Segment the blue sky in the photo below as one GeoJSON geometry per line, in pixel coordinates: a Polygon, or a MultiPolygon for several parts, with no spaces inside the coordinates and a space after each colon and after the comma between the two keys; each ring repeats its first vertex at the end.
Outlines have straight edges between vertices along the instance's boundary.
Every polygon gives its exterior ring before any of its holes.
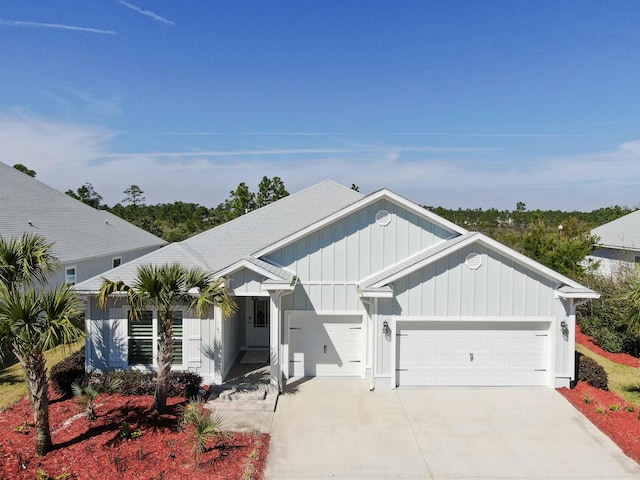
{"type": "Polygon", "coordinates": [[[531,209],[589,210],[610,205],[640,205],[640,2],[634,1],[489,1],[271,1],[187,2],[152,0],[36,1],[7,0],[0,4],[0,162],[23,163],[38,172],[38,179],[63,191],[90,181],[109,205],[123,199],[122,190],[135,183],[145,191],[147,203],[191,201],[214,207],[242,180],[255,189],[262,176],[280,176],[291,193],[325,179],[358,184],[364,194],[385,187],[421,204],[451,207],[513,208],[521,200],[531,209]]]}

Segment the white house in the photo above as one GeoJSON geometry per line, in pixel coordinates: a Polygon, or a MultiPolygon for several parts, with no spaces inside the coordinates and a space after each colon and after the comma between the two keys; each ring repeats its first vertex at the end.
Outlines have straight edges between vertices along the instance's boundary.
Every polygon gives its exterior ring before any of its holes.
{"type": "Polygon", "coordinates": [[[604,275],[611,275],[640,265],[640,210],[631,213],[593,229],[590,233],[600,238],[600,243],[587,259],[591,262],[597,262],[598,266],[597,271],[604,275]]]}
{"type": "MultiPolygon", "coordinates": [[[[185,311],[177,323],[175,368],[193,370],[212,383],[221,383],[241,351],[250,348],[270,349],[271,382],[280,388],[292,376],[333,376],[369,379],[371,388],[394,388],[402,386],[568,386],[574,376],[575,306],[598,294],[481,234],[467,231],[385,188],[366,196],[328,180],[179,243],[172,244],[103,274],[107,279],[131,282],[139,264],[177,262],[190,266],[200,266],[225,279],[240,308],[233,318],[224,318],[218,309],[202,320],[185,311]]],[[[103,280],[99,275],[75,287],[88,298],[87,325],[87,368],[96,370],[154,368],[157,330],[154,310],[141,323],[129,322],[125,303],[115,304],[106,311],[99,310],[93,297],[103,280]]]]}
{"type": "Polygon", "coordinates": [[[61,262],[61,268],[48,280],[51,285],[66,283],[75,284],[164,246],[167,242],[106,211],[95,209],[5,164],[0,162],[0,236],[7,238],[18,237],[27,232],[42,235],[53,244],[52,253],[61,262]]]}

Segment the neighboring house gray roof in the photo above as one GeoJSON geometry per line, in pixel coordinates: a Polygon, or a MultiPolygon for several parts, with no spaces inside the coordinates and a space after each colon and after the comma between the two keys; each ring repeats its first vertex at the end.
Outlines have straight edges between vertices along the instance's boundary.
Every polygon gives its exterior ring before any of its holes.
{"type": "Polygon", "coordinates": [[[640,250],[640,210],[631,213],[596,228],[591,231],[592,235],[598,236],[600,240],[599,245],[602,247],[625,250],[640,250]]]}
{"type": "Polygon", "coordinates": [[[51,252],[64,264],[91,258],[118,254],[155,246],[159,247],[168,243],[162,239],[143,230],[108,212],[95,209],[5,164],[0,162],[0,235],[4,237],[16,237],[28,232],[42,235],[54,244],[51,252]]]}
{"type": "Polygon", "coordinates": [[[235,219],[176,244],[170,245],[127,263],[100,276],[81,282],[75,287],[78,291],[89,292],[98,291],[103,277],[113,280],[131,281],[136,275],[138,266],[146,263],[161,264],[178,261],[184,264],[198,263],[200,267],[216,273],[252,254],[273,244],[301,230],[362,199],[365,195],[331,181],[325,181],[241,216],[235,219]],[[190,254],[182,261],[180,249],[190,254]]]}

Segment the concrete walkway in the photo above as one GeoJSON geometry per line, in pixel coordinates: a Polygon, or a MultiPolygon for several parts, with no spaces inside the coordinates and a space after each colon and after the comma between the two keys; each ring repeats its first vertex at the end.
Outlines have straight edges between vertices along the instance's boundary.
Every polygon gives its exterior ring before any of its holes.
{"type": "Polygon", "coordinates": [[[369,392],[367,382],[356,380],[302,379],[289,384],[287,392],[280,397],[271,427],[271,443],[265,476],[266,480],[317,479],[466,479],[640,479],[640,466],[624,455],[619,448],[579,413],[556,391],[549,389],[457,389],[377,391],[369,392]]]}

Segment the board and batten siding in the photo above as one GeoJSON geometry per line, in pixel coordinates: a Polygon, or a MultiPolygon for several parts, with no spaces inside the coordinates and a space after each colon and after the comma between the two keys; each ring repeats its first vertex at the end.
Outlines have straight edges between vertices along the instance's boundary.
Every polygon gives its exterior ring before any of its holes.
{"type": "Polygon", "coordinates": [[[292,243],[268,255],[267,259],[295,272],[300,281],[293,295],[284,298],[284,308],[297,310],[336,311],[363,310],[355,288],[357,282],[414,254],[451,236],[453,232],[447,230],[393,202],[386,200],[380,200],[292,243]],[[389,211],[392,222],[384,226],[377,224],[375,219],[376,213],[381,210],[389,211]]]}
{"type": "Polygon", "coordinates": [[[243,268],[230,275],[230,289],[235,296],[260,295],[265,295],[262,291],[262,284],[266,279],[265,277],[255,272],[245,268],[243,268]]]}
{"type": "MultiPolygon", "coordinates": [[[[132,367],[128,365],[127,351],[128,347],[127,312],[127,306],[121,302],[116,304],[112,302],[108,309],[103,310],[98,307],[95,298],[90,298],[89,303],[90,320],[88,320],[87,353],[87,366],[90,371],[128,370],[141,367],[132,367]]],[[[222,374],[222,351],[220,337],[223,329],[221,322],[211,318],[198,318],[193,313],[185,311],[183,315],[183,364],[174,368],[180,370],[188,370],[201,374],[206,381],[212,381],[217,375],[219,379],[222,374]]],[[[231,341],[230,352],[235,348],[235,344],[239,341],[237,333],[232,330],[227,336],[231,341]]]]}
{"type": "Polygon", "coordinates": [[[556,286],[554,282],[492,250],[480,245],[470,245],[393,282],[395,297],[394,301],[381,301],[382,314],[391,315],[437,317],[458,316],[504,317],[550,317],[554,315],[553,303],[556,286]],[[465,266],[465,259],[472,251],[481,254],[482,264],[476,271],[465,266]]]}
{"type": "MultiPolygon", "coordinates": [[[[498,253],[481,245],[474,244],[464,248],[393,282],[395,298],[379,300],[379,322],[386,320],[393,326],[392,318],[406,317],[444,320],[465,318],[488,319],[495,318],[536,319],[568,318],[562,301],[556,298],[554,282],[498,253]],[[465,264],[466,255],[473,252],[480,253],[483,264],[476,270],[469,269],[465,264]]],[[[391,342],[395,340],[396,331],[384,336],[377,327],[378,354],[375,371],[382,376],[390,376],[391,342]]],[[[556,372],[568,369],[567,350],[568,341],[561,339],[556,341],[560,348],[555,364],[556,372]]],[[[559,322],[550,328],[558,328],[559,322]]]]}

